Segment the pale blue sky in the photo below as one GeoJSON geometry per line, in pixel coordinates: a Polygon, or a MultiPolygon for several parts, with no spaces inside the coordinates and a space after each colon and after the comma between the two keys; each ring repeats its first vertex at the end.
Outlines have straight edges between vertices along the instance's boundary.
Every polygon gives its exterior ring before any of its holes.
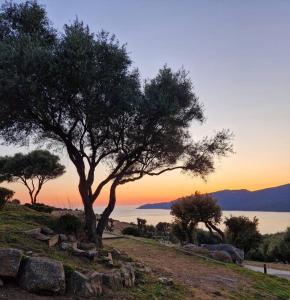
{"type": "MultiPolygon", "coordinates": [[[[134,66],[138,67],[143,78],[152,78],[165,63],[176,70],[182,66],[189,71],[197,94],[204,105],[207,118],[206,126],[200,127],[193,127],[192,132],[198,135],[209,134],[219,129],[230,128],[235,134],[234,142],[236,154],[227,159],[222,160],[219,164],[216,174],[210,176],[207,184],[197,181],[193,183],[204,192],[224,188],[246,188],[253,189],[290,182],[290,1],[276,0],[229,1],[219,0],[212,1],[202,0],[198,1],[124,0],[83,1],[65,0],[40,0],[47,8],[49,17],[58,29],[62,30],[63,24],[72,21],[76,16],[88,24],[92,31],[106,30],[115,34],[121,43],[127,43],[127,47],[134,62],[134,66]]],[[[192,180],[185,178],[179,189],[181,195],[192,189],[192,180]]],[[[175,176],[155,178],[156,185],[166,187],[167,180],[175,182],[175,176]]],[[[132,191],[146,184],[146,180],[131,186],[132,191]]],[[[11,153],[11,148],[1,147],[3,154],[11,153]]],[[[148,180],[150,186],[155,184],[148,180]]]]}

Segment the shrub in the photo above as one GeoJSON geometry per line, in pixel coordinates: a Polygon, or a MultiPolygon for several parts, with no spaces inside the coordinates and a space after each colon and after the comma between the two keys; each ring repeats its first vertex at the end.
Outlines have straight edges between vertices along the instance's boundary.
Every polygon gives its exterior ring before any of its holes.
{"type": "Polygon", "coordinates": [[[76,233],[82,226],[81,222],[79,218],[73,215],[69,214],[64,214],[66,215],[61,216],[58,221],[58,229],[66,233],[76,233]]]}
{"type": "Polygon", "coordinates": [[[136,236],[136,237],[140,236],[140,234],[137,228],[133,227],[126,227],[122,230],[122,234],[136,236]]]}
{"type": "Polygon", "coordinates": [[[13,197],[14,193],[15,192],[6,188],[0,187],[0,209],[3,209],[5,205],[7,202],[8,201],[13,197]]]}
{"type": "Polygon", "coordinates": [[[200,229],[196,229],[194,233],[195,235],[195,239],[197,244],[217,244],[219,242],[219,238],[214,236],[215,235],[210,234],[210,232],[200,229]]]}
{"type": "Polygon", "coordinates": [[[237,247],[244,250],[246,254],[251,250],[257,249],[262,240],[262,236],[258,230],[258,220],[255,216],[252,221],[248,217],[242,216],[237,217],[231,216],[230,218],[226,218],[225,222],[226,228],[226,236],[229,243],[231,243],[237,247]]]}
{"type": "Polygon", "coordinates": [[[41,212],[50,213],[55,209],[54,207],[50,206],[40,203],[30,204],[31,203],[26,203],[25,206],[30,208],[31,209],[41,212]]]}

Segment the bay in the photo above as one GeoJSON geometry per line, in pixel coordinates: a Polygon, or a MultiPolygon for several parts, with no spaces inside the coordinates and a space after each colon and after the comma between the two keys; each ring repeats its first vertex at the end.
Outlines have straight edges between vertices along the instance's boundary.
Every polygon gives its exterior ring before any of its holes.
{"type": "MultiPolygon", "coordinates": [[[[238,211],[223,211],[223,218],[231,216],[242,216],[240,215],[246,216],[252,219],[255,215],[258,218],[259,222],[258,228],[262,234],[273,233],[285,231],[288,226],[290,226],[290,212],[272,212],[238,211]]],[[[137,209],[138,205],[118,205],[112,213],[111,217],[117,220],[127,222],[132,222],[136,223],[138,218],[146,219],[148,225],[149,224],[155,225],[159,222],[172,222],[173,218],[170,214],[170,210],[158,209],[137,209]]],[[[95,212],[99,214],[105,209],[101,206],[95,206],[95,212]]],[[[223,224],[220,224],[220,228],[223,229],[224,228],[223,224]]]]}

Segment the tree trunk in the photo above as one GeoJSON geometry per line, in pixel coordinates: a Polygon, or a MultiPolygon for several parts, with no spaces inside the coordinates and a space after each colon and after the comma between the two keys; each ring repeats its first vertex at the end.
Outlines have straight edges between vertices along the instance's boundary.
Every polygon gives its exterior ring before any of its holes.
{"type": "Polygon", "coordinates": [[[99,219],[96,231],[97,238],[98,244],[102,246],[102,236],[111,214],[114,209],[116,201],[116,189],[118,185],[118,181],[116,179],[112,184],[110,190],[109,201],[108,205],[103,212],[100,219],[99,219]]]}
{"type": "Polygon", "coordinates": [[[98,244],[96,232],[96,217],[95,213],[93,209],[93,205],[92,201],[86,201],[84,202],[85,220],[85,229],[87,237],[90,241],[96,243],[98,247],[98,244]]]}
{"type": "Polygon", "coordinates": [[[213,224],[210,222],[208,222],[208,225],[219,234],[220,237],[223,244],[225,241],[225,236],[222,230],[221,230],[213,224]]]}

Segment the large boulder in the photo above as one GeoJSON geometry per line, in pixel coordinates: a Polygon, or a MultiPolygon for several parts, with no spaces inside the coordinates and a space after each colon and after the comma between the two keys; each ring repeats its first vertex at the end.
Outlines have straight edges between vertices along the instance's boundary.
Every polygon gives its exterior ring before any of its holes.
{"type": "Polygon", "coordinates": [[[244,259],[244,251],[233,246],[234,245],[228,244],[203,244],[202,247],[207,249],[211,252],[216,251],[224,251],[228,253],[231,257],[233,261],[234,262],[241,265],[244,259]]]}
{"type": "Polygon", "coordinates": [[[123,281],[122,276],[120,271],[116,270],[112,270],[112,271],[104,273],[102,277],[104,285],[109,288],[115,291],[121,289],[123,285],[123,281]]]}
{"type": "Polygon", "coordinates": [[[20,286],[27,291],[42,294],[65,294],[65,275],[63,265],[59,262],[47,258],[37,257],[29,257],[24,260],[23,267],[22,265],[21,269],[19,281],[20,286]]]}
{"type": "Polygon", "coordinates": [[[21,250],[14,249],[10,248],[3,248],[1,249],[0,250],[0,277],[5,278],[16,278],[17,276],[21,261],[23,253],[21,250]]]}
{"type": "Polygon", "coordinates": [[[194,244],[189,243],[183,246],[183,250],[196,254],[202,255],[205,256],[210,256],[210,251],[207,249],[203,247],[198,246],[194,244]]]}
{"type": "Polygon", "coordinates": [[[68,293],[73,296],[77,299],[85,299],[87,298],[92,299],[95,297],[102,295],[103,290],[102,289],[102,274],[97,272],[95,272],[88,276],[76,271],[74,271],[71,276],[68,287],[68,293]]]}
{"type": "Polygon", "coordinates": [[[133,287],[135,283],[135,271],[133,266],[129,263],[122,265],[120,272],[121,270],[122,282],[123,286],[129,288],[133,287]]]}
{"type": "Polygon", "coordinates": [[[228,252],[219,250],[217,250],[212,252],[211,251],[211,256],[213,259],[221,261],[227,263],[232,263],[233,261],[231,256],[228,252]]]}

